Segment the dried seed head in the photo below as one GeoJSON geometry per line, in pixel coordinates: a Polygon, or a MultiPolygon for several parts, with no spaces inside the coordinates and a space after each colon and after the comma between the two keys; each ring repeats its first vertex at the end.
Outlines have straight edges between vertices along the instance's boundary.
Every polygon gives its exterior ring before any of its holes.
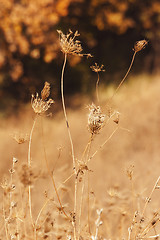
{"type": "Polygon", "coordinates": [[[38,114],[42,114],[46,112],[54,102],[51,98],[48,100],[46,100],[48,97],[50,93],[50,84],[46,82],[44,87],[41,93],[41,99],[38,95],[38,94],[37,92],[36,96],[32,95],[31,102],[32,107],[35,113],[38,114]]]}
{"type": "Polygon", "coordinates": [[[26,142],[27,140],[28,142],[28,136],[26,133],[25,135],[22,133],[16,133],[12,135],[11,134],[12,138],[19,144],[22,144],[26,142]]]}
{"type": "Polygon", "coordinates": [[[96,106],[92,103],[93,104],[89,106],[88,124],[88,127],[91,134],[98,134],[101,129],[104,125],[106,116],[101,112],[100,106],[96,106]]]}
{"type": "Polygon", "coordinates": [[[117,197],[118,195],[118,190],[114,188],[111,188],[107,191],[110,197],[117,197]]]}
{"type": "Polygon", "coordinates": [[[139,40],[141,41],[137,41],[134,45],[134,51],[137,52],[138,52],[145,48],[148,43],[148,41],[144,40],[139,40]]]}
{"type": "Polygon", "coordinates": [[[4,177],[2,183],[0,185],[3,189],[7,189],[9,184],[7,179],[4,177]]]}
{"type": "Polygon", "coordinates": [[[50,84],[47,82],[46,81],[44,87],[41,92],[41,96],[42,100],[45,100],[49,97],[50,93],[50,84]]]}
{"type": "Polygon", "coordinates": [[[115,111],[115,118],[112,120],[117,124],[118,124],[120,119],[120,113],[117,111],[115,111]]]}
{"type": "Polygon", "coordinates": [[[42,114],[46,112],[54,102],[52,99],[50,99],[47,101],[45,101],[38,97],[38,93],[37,92],[36,97],[33,95],[32,94],[31,104],[33,109],[36,114],[42,114]]]}
{"type": "Polygon", "coordinates": [[[18,159],[14,157],[13,158],[13,162],[14,164],[18,162],[18,159]]]}
{"type": "Polygon", "coordinates": [[[29,168],[27,164],[23,164],[21,167],[21,170],[20,168],[18,172],[19,176],[20,182],[26,187],[30,185],[34,185],[32,184],[37,180],[40,173],[35,169],[33,169],[29,168]]]}
{"type": "Polygon", "coordinates": [[[104,65],[99,66],[96,62],[95,65],[89,67],[93,70],[91,71],[97,72],[97,73],[102,71],[105,72],[105,69],[103,69],[104,67],[104,65]]]}
{"type": "Polygon", "coordinates": [[[76,40],[74,39],[80,35],[77,30],[74,34],[71,30],[68,31],[70,32],[65,35],[61,30],[57,30],[58,34],[59,34],[60,44],[61,48],[63,53],[67,54],[78,55],[76,56],[81,56],[81,57],[85,55],[89,57],[91,57],[91,54],[82,54],[82,53],[83,47],[82,49],[81,42],[78,40],[76,40]]]}
{"type": "Polygon", "coordinates": [[[127,175],[130,180],[134,179],[133,178],[133,175],[134,165],[130,165],[127,169],[126,172],[127,170],[127,175]]]}

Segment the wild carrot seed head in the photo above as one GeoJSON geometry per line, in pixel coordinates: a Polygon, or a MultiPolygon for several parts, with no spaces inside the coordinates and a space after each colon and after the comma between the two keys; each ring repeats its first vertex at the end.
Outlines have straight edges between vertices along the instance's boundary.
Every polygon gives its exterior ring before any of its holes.
{"type": "Polygon", "coordinates": [[[101,129],[104,125],[106,116],[103,114],[102,113],[100,106],[96,106],[92,103],[93,104],[89,106],[88,124],[88,128],[91,134],[98,134],[101,129]]]}
{"type": "Polygon", "coordinates": [[[35,113],[38,114],[42,114],[46,112],[54,102],[51,98],[48,101],[47,98],[49,97],[50,91],[50,84],[47,82],[45,82],[45,85],[42,91],[41,92],[41,99],[38,95],[38,93],[36,93],[36,96],[32,95],[31,102],[32,107],[35,113]]]}
{"type": "Polygon", "coordinates": [[[105,69],[103,69],[104,67],[103,63],[100,67],[96,62],[95,65],[89,67],[93,70],[91,71],[97,72],[97,73],[102,71],[105,72],[105,69]]]}
{"type": "Polygon", "coordinates": [[[19,144],[22,144],[26,142],[27,140],[28,142],[29,137],[26,133],[25,135],[22,133],[16,133],[12,135],[11,135],[14,140],[19,144]]]}
{"type": "Polygon", "coordinates": [[[78,55],[76,56],[81,56],[81,57],[85,55],[89,57],[91,57],[91,54],[84,54],[82,53],[83,49],[81,45],[81,42],[78,40],[76,40],[74,39],[80,35],[77,30],[74,34],[71,30],[68,31],[70,32],[65,35],[61,30],[57,30],[58,34],[59,34],[60,44],[61,48],[63,53],[67,54],[78,55]]]}

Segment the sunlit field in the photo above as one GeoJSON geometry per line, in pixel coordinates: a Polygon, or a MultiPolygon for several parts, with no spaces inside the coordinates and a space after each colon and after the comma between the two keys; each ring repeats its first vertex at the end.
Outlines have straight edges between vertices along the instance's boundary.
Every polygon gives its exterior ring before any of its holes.
{"type": "Polygon", "coordinates": [[[1,239],[101,239],[146,239],[150,237],[155,238],[159,236],[159,185],[157,181],[160,174],[159,160],[160,150],[159,111],[160,107],[159,96],[159,77],[143,76],[130,77],[109,103],[108,99],[114,93],[114,87],[99,87],[99,97],[102,113],[107,115],[105,123],[100,131],[91,141],[88,126],[89,106],[97,99],[86,96],[78,95],[71,97],[69,108],[66,103],[66,109],[74,147],[75,159],[79,167],[75,177],[72,160],[72,154],[61,102],[55,102],[46,114],[37,117],[31,141],[30,137],[32,127],[35,120],[35,114],[30,104],[21,108],[18,114],[13,114],[8,118],[0,120],[0,146],[1,166],[0,170],[1,190],[1,204],[0,235],[1,239]],[[77,194],[76,207],[74,210],[75,198],[75,181],[77,181],[77,194]],[[28,152],[30,144],[31,167],[28,167],[28,152]],[[28,199],[28,186],[31,187],[31,198],[28,199]],[[114,113],[113,117],[109,117],[108,111],[114,113]],[[53,110],[57,103],[59,109],[53,110]],[[85,162],[85,158],[90,160],[85,162]]]}
{"type": "Polygon", "coordinates": [[[159,99],[160,79],[160,1],[156,0],[149,1],[89,0],[0,0],[0,157],[0,240],[131,240],[160,239],[160,126],[160,103],[159,99]]]}

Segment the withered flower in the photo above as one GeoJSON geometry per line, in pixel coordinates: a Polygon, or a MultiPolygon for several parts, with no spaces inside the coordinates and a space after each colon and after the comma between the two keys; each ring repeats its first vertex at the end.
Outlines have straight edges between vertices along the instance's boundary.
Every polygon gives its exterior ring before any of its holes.
{"type": "Polygon", "coordinates": [[[145,48],[148,43],[148,41],[144,40],[139,40],[141,41],[137,41],[134,45],[134,51],[137,52],[138,52],[145,48]]]}
{"type": "Polygon", "coordinates": [[[85,55],[89,57],[91,57],[91,54],[84,54],[82,53],[83,49],[81,45],[81,42],[78,40],[76,40],[74,39],[80,35],[77,30],[74,34],[71,30],[68,31],[70,32],[65,35],[61,30],[57,30],[58,34],[59,32],[60,45],[63,53],[67,54],[78,55],[76,56],[81,56],[81,57],[85,55]]]}
{"type": "Polygon", "coordinates": [[[27,140],[28,142],[28,138],[29,138],[27,134],[24,135],[23,133],[16,133],[12,135],[11,135],[14,140],[19,144],[22,144],[26,142],[27,140]]]}
{"type": "Polygon", "coordinates": [[[92,103],[93,104],[89,106],[88,124],[88,128],[91,134],[98,134],[101,129],[104,125],[106,116],[103,114],[102,113],[100,106],[96,106],[92,103]]]}
{"type": "Polygon", "coordinates": [[[50,84],[47,82],[45,82],[45,85],[42,91],[41,92],[41,99],[38,95],[38,93],[36,93],[36,96],[32,95],[31,102],[32,107],[33,109],[36,114],[42,114],[46,112],[54,102],[54,100],[50,98],[48,101],[47,98],[49,97],[50,93],[50,84]]]}
{"type": "Polygon", "coordinates": [[[96,62],[95,65],[89,67],[93,70],[91,71],[98,72],[96,73],[103,71],[101,72],[105,72],[105,69],[103,69],[104,67],[103,63],[100,67],[96,62]]]}

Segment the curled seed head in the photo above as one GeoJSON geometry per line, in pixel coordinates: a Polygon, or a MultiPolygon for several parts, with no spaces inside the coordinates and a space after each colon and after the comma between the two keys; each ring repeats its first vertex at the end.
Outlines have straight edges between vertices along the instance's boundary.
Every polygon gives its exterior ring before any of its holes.
{"type": "Polygon", "coordinates": [[[46,82],[44,87],[41,93],[41,99],[38,95],[38,93],[36,93],[36,96],[32,95],[31,102],[32,107],[35,113],[38,114],[42,114],[46,112],[54,102],[51,98],[48,101],[47,98],[49,97],[50,91],[50,84],[47,82],[46,82]]]}
{"type": "Polygon", "coordinates": [[[137,41],[134,45],[134,51],[137,52],[138,52],[145,48],[148,43],[148,41],[144,40],[139,40],[141,41],[137,41]]]}
{"type": "Polygon", "coordinates": [[[45,100],[49,97],[50,93],[50,84],[47,82],[46,81],[44,87],[41,92],[41,96],[42,100],[45,100]]]}
{"type": "Polygon", "coordinates": [[[106,116],[103,114],[102,113],[101,108],[100,110],[100,106],[96,106],[92,103],[93,104],[89,106],[88,123],[88,128],[91,134],[98,134],[101,129],[104,125],[106,116]]]}

